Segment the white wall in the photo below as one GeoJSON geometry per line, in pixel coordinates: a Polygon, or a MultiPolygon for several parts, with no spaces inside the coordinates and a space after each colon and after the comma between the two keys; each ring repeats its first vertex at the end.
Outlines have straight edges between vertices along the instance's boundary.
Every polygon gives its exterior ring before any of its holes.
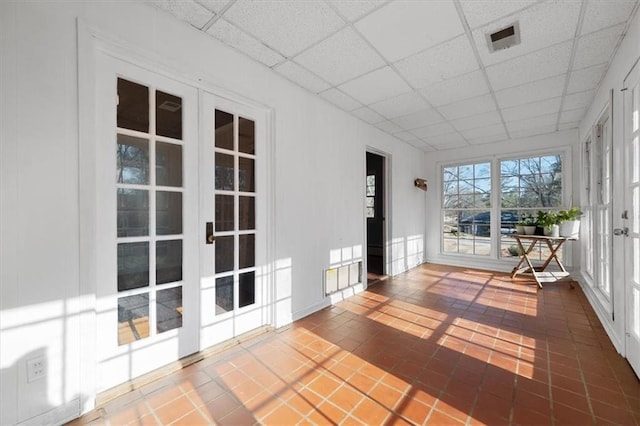
{"type": "MultiPolygon", "coordinates": [[[[572,159],[577,155],[577,132],[575,129],[520,139],[516,139],[495,143],[437,152],[427,153],[427,176],[432,185],[432,189],[428,192],[427,209],[427,220],[426,261],[461,266],[477,267],[483,269],[509,271],[515,266],[514,259],[501,260],[489,257],[469,256],[453,254],[444,254],[440,253],[441,235],[440,231],[441,227],[440,217],[441,213],[441,166],[449,164],[462,164],[466,162],[485,161],[490,161],[496,158],[501,158],[540,153],[560,152],[564,154],[563,168],[565,179],[564,185],[570,202],[578,199],[575,189],[575,172],[572,176],[572,159]]],[[[571,250],[571,246],[566,248],[571,252],[571,259],[566,265],[575,264],[579,250],[571,250]]]]}
{"type": "MultiPolygon", "coordinates": [[[[623,179],[624,159],[623,92],[623,81],[634,65],[640,58],[640,12],[637,11],[630,23],[625,37],[621,43],[616,54],[595,95],[593,101],[579,127],[579,136],[581,144],[586,140],[602,112],[609,102],[611,90],[613,91],[612,119],[613,143],[613,228],[620,228],[624,226],[621,216],[624,206],[623,179]]],[[[613,237],[613,268],[612,287],[614,320],[609,308],[602,305],[602,299],[597,296],[592,289],[595,284],[586,273],[581,275],[582,287],[617,349],[622,352],[622,347],[624,339],[624,306],[625,302],[624,285],[624,270],[622,266],[623,239],[613,237]]]]}
{"type": "Polygon", "coordinates": [[[80,406],[92,405],[92,379],[78,376],[93,360],[79,359],[83,345],[91,345],[91,340],[81,339],[80,311],[92,311],[91,282],[81,281],[79,216],[85,214],[79,207],[79,145],[92,141],[79,140],[78,81],[76,19],[131,48],[144,51],[148,59],[178,71],[182,78],[231,91],[275,111],[275,263],[279,302],[276,323],[282,325],[329,303],[323,294],[323,270],[329,266],[331,250],[365,247],[364,197],[365,153],[368,146],[390,155],[390,240],[395,243],[389,269],[394,275],[422,261],[425,207],[425,193],[413,187],[413,179],[424,175],[424,154],[339,110],[211,38],[161,12],[144,5],[125,2],[0,2],[0,90],[1,231],[0,338],[1,399],[0,424],[12,424],[30,419],[41,423],[56,423],[77,414],[80,406]],[[25,372],[26,360],[42,354],[49,368],[46,378],[27,384],[25,372]]]}

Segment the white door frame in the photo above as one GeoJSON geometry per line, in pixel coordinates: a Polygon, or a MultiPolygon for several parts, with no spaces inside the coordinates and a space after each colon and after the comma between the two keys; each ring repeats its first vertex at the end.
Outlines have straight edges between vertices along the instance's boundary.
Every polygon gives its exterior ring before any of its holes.
{"type": "Polygon", "coordinates": [[[367,223],[365,202],[366,198],[367,153],[378,155],[384,158],[384,190],[383,209],[384,213],[383,236],[384,241],[383,250],[384,255],[383,262],[383,275],[391,275],[395,272],[393,271],[392,242],[389,240],[392,234],[391,219],[392,213],[390,208],[392,195],[391,186],[391,176],[392,158],[391,154],[370,146],[366,146],[364,152],[363,161],[364,167],[362,196],[364,237],[363,274],[362,281],[366,289],[368,282],[367,278],[368,268],[367,252],[368,253],[367,223]]]}
{"type": "Polygon", "coordinates": [[[272,107],[255,101],[235,92],[217,85],[204,75],[196,75],[182,64],[137,47],[112,34],[105,32],[78,18],[77,22],[78,56],[78,130],[80,143],[78,148],[79,178],[78,198],[79,208],[79,292],[76,321],[80,322],[80,340],[84,344],[80,346],[78,373],[81,393],[85,396],[79,408],[78,416],[95,408],[97,393],[97,379],[96,292],[98,256],[95,236],[98,228],[96,192],[97,182],[95,171],[96,167],[96,112],[95,95],[97,66],[95,57],[102,52],[188,85],[211,92],[262,111],[265,116],[266,149],[264,159],[268,172],[265,184],[267,209],[266,229],[267,247],[265,273],[265,284],[268,303],[272,308],[267,323],[277,324],[278,317],[289,318],[291,312],[284,312],[279,315],[276,309],[274,271],[276,242],[275,237],[275,113],[272,107]]]}

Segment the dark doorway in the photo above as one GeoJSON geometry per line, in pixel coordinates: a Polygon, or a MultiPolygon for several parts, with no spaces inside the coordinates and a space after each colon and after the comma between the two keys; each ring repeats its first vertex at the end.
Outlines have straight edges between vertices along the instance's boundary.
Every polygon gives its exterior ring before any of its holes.
{"type": "Polygon", "coordinates": [[[384,277],[385,271],[384,265],[385,261],[385,210],[384,206],[385,202],[385,157],[372,153],[366,152],[366,180],[367,184],[366,191],[367,241],[367,274],[368,284],[384,277]]]}

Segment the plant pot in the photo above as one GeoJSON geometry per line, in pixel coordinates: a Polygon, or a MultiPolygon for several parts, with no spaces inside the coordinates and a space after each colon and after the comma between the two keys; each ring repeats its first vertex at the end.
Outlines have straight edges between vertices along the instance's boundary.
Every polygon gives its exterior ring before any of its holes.
{"type": "Polygon", "coordinates": [[[557,237],[560,235],[559,232],[559,225],[555,224],[544,228],[544,235],[547,236],[553,237],[557,237]]]}
{"type": "Polygon", "coordinates": [[[534,235],[536,231],[536,227],[535,225],[531,226],[526,226],[525,224],[524,229],[524,234],[527,235],[534,235]]]}
{"type": "Polygon", "coordinates": [[[524,234],[524,225],[518,224],[515,225],[516,234],[520,235],[524,234]]]}
{"type": "Polygon", "coordinates": [[[579,230],[580,220],[574,220],[572,221],[567,221],[560,223],[559,228],[559,234],[561,237],[574,238],[579,238],[579,230]]]}

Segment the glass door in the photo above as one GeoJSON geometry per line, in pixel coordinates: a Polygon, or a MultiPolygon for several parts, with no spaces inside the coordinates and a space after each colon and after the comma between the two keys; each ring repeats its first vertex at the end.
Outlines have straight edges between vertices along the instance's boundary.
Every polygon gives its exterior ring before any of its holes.
{"type": "Polygon", "coordinates": [[[201,186],[202,226],[205,232],[201,252],[201,266],[203,295],[201,300],[202,324],[202,345],[207,346],[221,342],[255,329],[270,322],[266,301],[268,296],[265,262],[266,234],[265,168],[262,161],[266,158],[264,146],[264,122],[259,112],[245,106],[202,92],[201,101],[201,166],[202,173],[201,186]]]}
{"type": "Polygon", "coordinates": [[[625,254],[626,330],[626,356],[636,373],[640,378],[640,67],[637,62],[631,73],[625,80],[625,107],[624,111],[625,131],[625,154],[626,160],[625,183],[625,207],[626,211],[623,215],[623,227],[614,231],[619,236],[625,238],[624,246],[625,254]]]}
{"type": "Polygon", "coordinates": [[[96,146],[97,212],[97,303],[98,391],[107,389],[195,352],[199,349],[198,335],[197,240],[198,195],[197,94],[196,89],[100,53],[96,89],[98,142],[96,146]]]}

